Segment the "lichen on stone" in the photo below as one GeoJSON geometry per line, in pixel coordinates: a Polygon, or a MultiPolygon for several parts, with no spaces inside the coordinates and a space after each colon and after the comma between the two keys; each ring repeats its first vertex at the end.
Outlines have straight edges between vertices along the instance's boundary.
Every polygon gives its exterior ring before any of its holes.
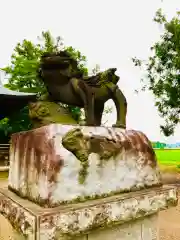
{"type": "Polygon", "coordinates": [[[88,172],[88,165],[89,167],[88,161],[84,162],[81,162],[81,168],[79,172],[79,178],[78,179],[80,184],[83,184],[85,182],[88,172]]]}
{"type": "Polygon", "coordinates": [[[76,239],[76,237],[85,235],[97,229],[100,230],[107,228],[111,228],[117,225],[123,224],[129,222],[130,224],[137,219],[142,220],[148,218],[151,216],[157,216],[158,212],[164,209],[167,209],[169,205],[168,200],[171,198],[175,199],[173,207],[177,205],[175,202],[177,198],[175,191],[172,194],[170,188],[166,190],[161,187],[161,190],[138,193],[130,194],[126,195],[121,198],[120,196],[117,198],[95,202],[94,204],[90,203],[79,208],[70,208],[70,211],[65,212],[61,212],[61,217],[59,217],[59,214],[54,214],[53,217],[48,215],[43,216],[40,219],[40,228],[44,230],[48,228],[53,228],[53,233],[56,232],[56,239],[61,236],[62,238],[68,240],[72,239],[76,239]]]}
{"type": "Polygon", "coordinates": [[[62,139],[62,144],[65,148],[73,153],[81,163],[81,168],[79,174],[79,183],[83,184],[85,181],[87,175],[88,163],[88,158],[89,154],[88,149],[87,142],[79,128],[75,128],[67,133],[62,139]]]}
{"type": "Polygon", "coordinates": [[[72,116],[70,112],[68,112],[68,110],[61,106],[57,103],[51,101],[45,100],[44,101],[40,101],[34,102],[29,104],[29,116],[32,122],[34,128],[36,128],[47,125],[53,123],[76,124],[78,124],[77,123],[72,116]]]}
{"type": "Polygon", "coordinates": [[[28,238],[28,234],[33,231],[33,228],[28,218],[24,212],[23,209],[18,206],[13,202],[12,203],[11,199],[6,199],[5,196],[2,200],[1,198],[0,210],[0,214],[1,214],[9,221],[13,228],[17,233],[21,234],[26,238],[28,238]]]}

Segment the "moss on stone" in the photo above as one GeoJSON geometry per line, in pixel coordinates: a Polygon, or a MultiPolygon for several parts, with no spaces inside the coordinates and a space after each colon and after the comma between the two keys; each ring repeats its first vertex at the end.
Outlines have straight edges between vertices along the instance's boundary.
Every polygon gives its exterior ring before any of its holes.
{"type": "Polygon", "coordinates": [[[61,106],[57,103],[49,101],[37,101],[39,102],[29,104],[29,116],[31,120],[34,127],[35,128],[39,127],[53,123],[70,124],[77,124],[77,123],[72,116],[70,112],[68,112],[68,110],[61,106]]]}
{"type": "Polygon", "coordinates": [[[85,181],[88,173],[88,166],[89,166],[88,162],[88,158],[89,154],[88,149],[86,143],[86,139],[84,139],[84,137],[79,127],[68,132],[62,139],[62,144],[65,148],[73,153],[80,162],[81,166],[81,168],[79,172],[79,178],[78,176],[79,182],[80,184],[84,184],[85,181]]]}
{"type": "MultiPolygon", "coordinates": [[[[80,203],[90,200],[96,200],[105,198],[121,194],[132,192],[139,191],[144,189],[144,187],[137,187],[139,188],[133,187],[134,188],[125,189],[117,191],[112,191],[108,193],[104,193],[100,195],[96,194],[87,196],[78,196],[78,197],[71,200],[64,201],[60,201],[57,203],[55,203],[51,204],[49,200],[50,199],[44,199],[40,197],[40,196],[35,199],[33,197],[29,196],[25,196],[18,190],[14,189],[9,186],[8,185],[8,189],[13,192],[17,194],[19,196],[24,199],[27,199],[31,201],[44,208],[49,207],[47,208],[52,208],[57,207],[61,205],[71,204],[80,203]]],[[[173,199],[167,200],[167,204],[175,206],[177,201],[172,198],[173,199]]],[[[155,184],[150,187],[147,188],[151,189],[149,188],[159,187],[162,185],[160,184],[155,184]]]]}
{"type": "Polygon", "coordinates": [[[84,184],[85,181],[88,174],[88,165],[89,167],[88,161],[84,162],[81,162],[81,170],[79,172],[79,182],[80,184],[84,184]]]}

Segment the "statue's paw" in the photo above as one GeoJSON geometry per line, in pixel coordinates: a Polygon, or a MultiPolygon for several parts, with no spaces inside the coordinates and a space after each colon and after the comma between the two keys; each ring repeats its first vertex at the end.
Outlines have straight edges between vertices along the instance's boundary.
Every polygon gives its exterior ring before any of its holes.
{"type": "Polygon", "coordinates": [[[119,128],[121,128],[126,129],[126,125],[118,123],[114,124],[113,123],[112,127],[119,128]]]}

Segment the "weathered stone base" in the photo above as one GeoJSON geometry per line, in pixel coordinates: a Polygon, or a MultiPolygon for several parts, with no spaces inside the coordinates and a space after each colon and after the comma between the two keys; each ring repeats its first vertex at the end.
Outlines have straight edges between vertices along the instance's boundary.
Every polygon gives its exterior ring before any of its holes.
{"type": "Polygon", "coordinates": [[[10,155],[9,188],[21,197],[26,198],[43,207],[56,207],[62,205],[107,197],[116,194],[140,190],[162,185],[161,176],[157,163],[155,154],[150,142],[144,134],[138,131],[115,128],[80,126],[57,124],[53,124],[30,131],[17,133],[12,135],[10,155]]]}
{"type": "Polygon", "coordinates": [[[175,187],[169,186],[160,187],[136,192],[118,195],[98,200],[93,200],[82,203],[73,204],[54,208],[43,208],[27,200],[22,199],[7,189],[7,184],[5,184],[3,188],[0,189],[0,212],[9,221],[16,233],[16,237],[8,239],[22,239],[31,240],[88,240],[138,240],[158,240],[158,231],[156,222],[158,217],[158,211],[177,205],[177,191],[175,187]],[[17,232],[19,232],[19,238],[17,236],[17,232]]]}
{"type": "MultiPolygon", "coordinates": [[[[107,240],[125,240],[123,239],[132,240],[136,239],[143,240],[141,239],[152,240],[156,240],[158,236],[158,231],[157,224],[158,214],[154,214],[142,219],[137,220],[131,223],[127,223],[110,228],[92,231],[92,233],[72,238],[75,240],[107,240]]],[[[16,240],[25,240],[25,236],[13,229],[9,222],[4,218],[6,217],[1,216],[0,221],[4,223],[3,224],[0,228],[0,239],[3,240],[11,239],[16,240]]],[[[30,236],[29,239],[31,239],[30,236]]],[[[33,240],[33,235],[32,238],[33,240]]]]}

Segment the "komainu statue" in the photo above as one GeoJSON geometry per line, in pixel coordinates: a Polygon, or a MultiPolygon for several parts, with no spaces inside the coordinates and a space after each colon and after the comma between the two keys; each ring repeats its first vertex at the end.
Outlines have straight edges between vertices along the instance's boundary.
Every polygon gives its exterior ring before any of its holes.
{"type": "Polygon", "coordinates": [[[117,120],[115,125],[112,125],[115,127],[126,128],[126,120],[127,104],[126,99],[122,92],[119,88],[117,84],[119,77],[115,73],[117,69],[115,68],[111,68],[94,76],[90,77],[84,77],[80,70],[79,70],[77,61],[70,56],[68,52],[64,50],[57,53],[46,53],[42,56],[38,75],[40,79],[44,82],[50,97],[52,101],[56,102],[60,102],[65,104],[77,106],[85,110],[86,125],[91,126],[100,126],[105,102],[111,98],[114,102],[116,107],[117,113],[117,120]]]}

